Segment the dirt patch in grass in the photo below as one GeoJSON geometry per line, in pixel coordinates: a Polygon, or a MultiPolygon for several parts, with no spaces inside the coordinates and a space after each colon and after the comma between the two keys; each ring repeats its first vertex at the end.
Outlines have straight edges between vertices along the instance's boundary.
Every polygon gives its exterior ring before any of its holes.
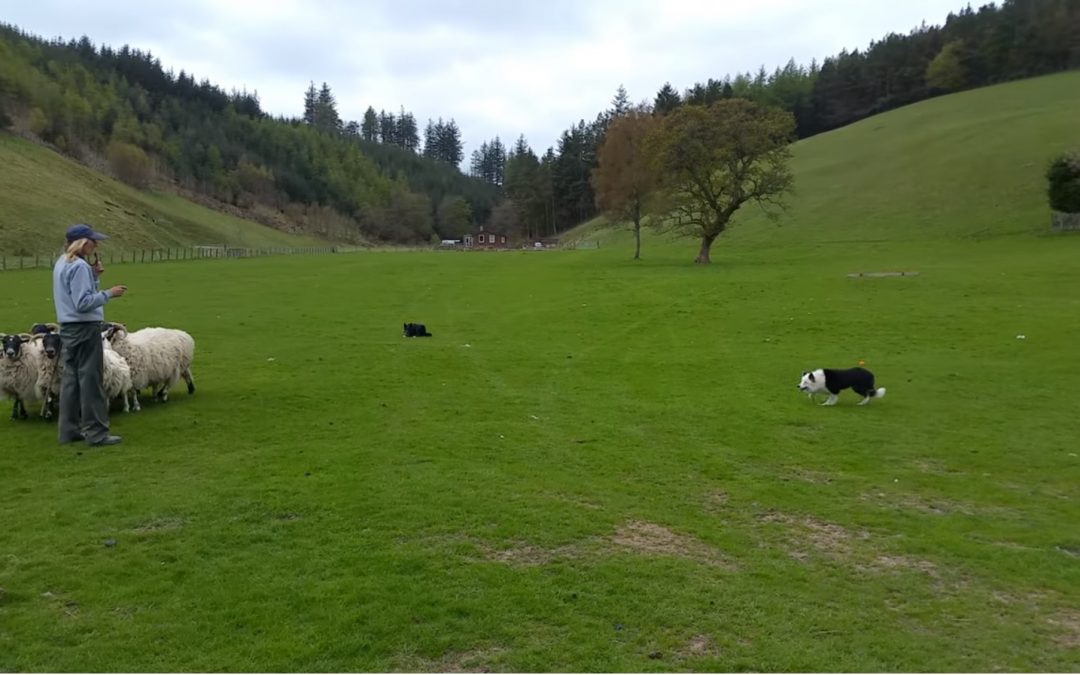
{"type": "Polygon", "coordinates": [[[1073,558],[1080,558],[1080,545],[1074,544],[1068,545],[1059,545],[1055,546],[1055,550],[1058,552],[1073,558]]]}
{"type": "Polygon", "coordinates": [[[869,534],[864,531],[854,533],[840,525],[824,521],[811,517],[796,517],[774,512],[767,514],[761,518],[763,522],[782,523],[794,531],[795,537],[794,542],[809,546],[818,551],[834,557],[849,557],[853,551],[853,542],[869,539],[869,534]]]}
{"type": "Polygon", "coordinates": [[[675,657],[680,660],[695,658],[710,657],[715,657],[720,655],[720,649],[709,636],[702,634],[693,636],[684,646],[675,652],[675,657]]]}
{"type": "Polygon", "coordinates": [[[1048,623],[1055,626],[1059,630],[1059,635],[1055,638],[1055,642],[1060,646],[1064,648],[1071,649],[1080,648],[1080,611],[1074,610],[1064,610],[1047,619],[1048,623]]]}
{"type": "Polygon", "coordinates": [[[926,573],[932,576],[936,574],[937,566],[932,562],[899,555],[879,555],[874,559],[872,567],[880,569],[907,569],[914,570],[926,573]]]}
{"type": "Polygon", "coordinates": [[[783,481],[796,480],[812,484],[821,485],[830,485],[833,481],[833,477],[826,473],[807,469],[797,468],[793,468],[780,477],[783,481]]]}
{"type": "Polygon", "coordinates": [[[497,656],[505,652],[503,648],[495,647],[490,648],[473,650],[465,652],[450,652],[437,659],[427,659],[414,656],[401,657],[397,660],[401,663],[401,668],[395,669],[401,672],[475,673],[491,673],[492,663],[497,656]]]}
{"type": "Polygon", "coordinates": [[[930,515],[944,516],[949,515],[975,515],[1008,518],[1016,518],[1016,511],[1008,507],[967,503],[936,497],[926,497],[903,493],[880,492],[866,493],[860,496],[861,500],[893,508],[911,510],[930,515]]]}
{"type": "Polygon", "coordinates": [[[507,548],[497,549],[481,542],[478,546],[487,560],[495,561],[517,566],[527,567],[547,564],[557,559],[572,559],[582,556],[582,547],[573,545],[551,548],[546,548],[523,543],[516,544],[507,548]]]}
{"type": "Polygon", "coordinates": [[[65,617],[71,619],[78,619],[80,612],[80,604],[75,600],[62,594],[47,591],[41,594],[41,597],[65,617]]]}
{"type": "Polygon", "coordinates": [[[880,554],[875,551],[870,533],[864,530],[854,531],[837,524],[806,516],[796,517],[781,513],[771,512],[761,517],[762,522],[779,523],[787,526],[790,534],[787,551],[790,557],[804,563],[811,558],[806,549],[813,550],[831,559],[853,565],[857,570],[877,573],[896,570],[913,570],[936,576],[937,566],[932,562],[896,554],[880,554]]]}
{"type": "Polygon", "coordinates": [[[722,507],[727,505],[729,501],[729,494],[721,490],[717,490],[707,494],[705,499],[707,504],[714,507],[722,507]]]}
{"type": "Polygon", "coordinates": [[[613,544],[644,555],[657,556],[669,556],[689,558],[705,564],[729,568],[732,566],[719,551],[695,538],[687,535],[678,534],[658,524],[639,521],[631,521],[619,527],[610,540],[613,544]]]}
{"type": "Polygon", "coordinates": [[[178,517],[157,517],[141,522],[130,528],[130,532],[137,534],[148,534],[178,530],[184,527],[186,523],[185,519],[178,517]]]}
{"type": "Polygon", "coordinates": [[[931,499],[923,498],[915,495],[894,493],[877,492],[860,494],[860,500],[870,502],[880,506],[886,506],[906,510],[911,510],[930,515],[942,516],[956,514],[971,515],[981,510],[973,506],[954,501],[937,498],[931,499]]]}
{"type": "Polygon", "coordinates": [[[957,472],[950,469],[942,462],[936,459],[925,459],[918,459],[913,462],[914,466],[921,472],[930,474],[943,475],[957,472]]]}
{"type": "Polygon", "coordinates": [[[590,537],[568,545],[548,548],[519,541],[508,547],[497,548],[488,543],[469,538],[462,538],[458,541],[470,541],[482,554],[485,560],[526,567],[548,564],[556,560],[574,559],[590,556],[606,555],[619,550],[632,552],[647,556],[663,556],[687,558],[703,564],[730,569],[734,567],[717,549],[689,535],[678,534],[661,525],[642,521],[630,521],[620,526],[609,537],[590,537]]]}
{"type": "Polygon", "coordinates": [[[562,494],[556,494],[551,497],[554,501],[558,501],[591,510],[603,510],[603,506],[597,503],[578,497],[562,494]]]}

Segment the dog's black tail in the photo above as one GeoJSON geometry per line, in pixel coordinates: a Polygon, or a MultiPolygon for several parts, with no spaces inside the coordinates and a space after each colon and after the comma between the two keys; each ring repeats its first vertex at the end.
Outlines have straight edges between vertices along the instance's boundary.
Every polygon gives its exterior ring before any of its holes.
{"type": "Polygon", "coordinates": [[[417,336],[422,337],[429,337],[433,336],[433,334],[429,332],[427,332],[426,328],[417,336]]]}

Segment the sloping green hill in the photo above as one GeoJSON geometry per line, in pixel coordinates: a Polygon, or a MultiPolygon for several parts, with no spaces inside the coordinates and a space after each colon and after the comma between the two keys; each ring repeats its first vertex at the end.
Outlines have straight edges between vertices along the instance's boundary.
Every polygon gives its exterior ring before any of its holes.
{"type": "Polygon", "coordinates": [[[159,248],[193,245],[224,244],[248,247],[312,246],[318,243],[316,239],[291,235],[260,224],[206,208],[171,194],[141,192],[42,147],[10,135],[0,133],[0,250],[7,255],[26,255],[54,250],[67,226],[76,222],[87,222],[99,227],[112,237],[111,245],[119,249],[159,248]]]}
{"type": "MultiPolygon", "coordinates": [[[[774,224],[767,221],[756,206],[745,207],[714,247],[714,254],[731,255],[740,247],[797,243],[952,240],[1049,231],[1045,170],[1052,156],[1067,148],[1080,146],[1080,70],[944,96],[899,109],[796,143],[793,148],[797,192],[789,201],[790,209],[774,224]]],[[[695,247],[683,240],[675,245],[691,251],[695,247]]],[[[652,247],[665,245],[664,241],[650,236],[652,247]]],[[[570,236],[589,236],[587,227],[570,236]]]]}
{"type": "MultiPolygon", "coordinates": [[[[794,150],[798,195],[791,201],[792,211],[782,220],[784,237],[824,241],[839,239],[900,240],[931,237],[984,236],[1046,230],[1049,220],[1044,173],[1051,157],[1067,147],[1080,145],[1080,72],[1072,72],[980,89],[918,103],[799,143],[794,150]]],[[[776,236],[746,229],[745,237],[776,236]]]]}

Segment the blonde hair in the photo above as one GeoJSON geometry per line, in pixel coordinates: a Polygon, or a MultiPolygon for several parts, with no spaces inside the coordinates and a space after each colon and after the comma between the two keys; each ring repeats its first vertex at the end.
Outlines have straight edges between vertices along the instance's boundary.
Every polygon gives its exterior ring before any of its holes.
{"type": "Polygon", "coordinates": [[[67,262],[73,262],[81,254],[83,249],[91,240],[87,238],[80,238],[69,244],[65,252],[64,257],[67,262]]]}

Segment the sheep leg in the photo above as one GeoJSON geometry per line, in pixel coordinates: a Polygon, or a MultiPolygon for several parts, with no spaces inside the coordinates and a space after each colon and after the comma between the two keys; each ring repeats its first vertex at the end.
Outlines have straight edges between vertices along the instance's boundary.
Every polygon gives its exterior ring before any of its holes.
{"type": "Polygon", "coordinates": [[[10,419],[14,421],[14,420],[18,420],[19,399],[15,398],[13,402],[12,409],[12,413],[10,419]]]}
{"type": "Polygon", "coordinates": [[[184,370],[181,374],[186,382],[189,395],[194,394],[196,389],[192,374],[189,368],[184,370]]]}

